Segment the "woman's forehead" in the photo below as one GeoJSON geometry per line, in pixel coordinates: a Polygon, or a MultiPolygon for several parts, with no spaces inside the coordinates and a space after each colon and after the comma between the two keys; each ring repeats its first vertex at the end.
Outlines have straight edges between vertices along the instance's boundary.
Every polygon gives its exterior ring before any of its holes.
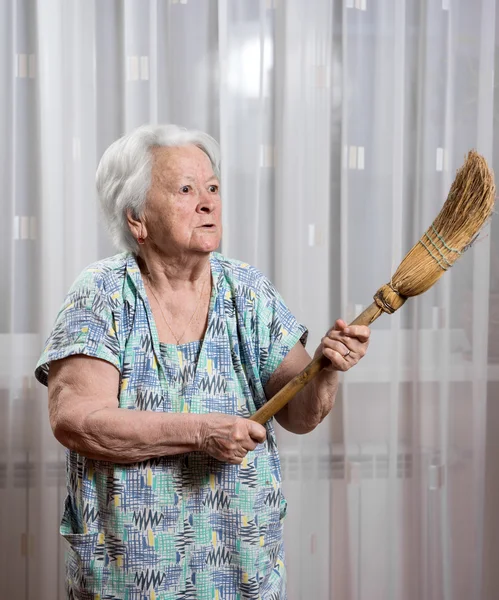
{"type": "Polygon", "coordinates": [[[177,175],[186,170],[192,170],[194,173],[200,170],[207,171],[205,170],[213,171],[210,159],[201,149],[192,145],[187,146],[171,147],[157,147],[153,149],[153,169],[166,175],[169,173],[177,175]]]}

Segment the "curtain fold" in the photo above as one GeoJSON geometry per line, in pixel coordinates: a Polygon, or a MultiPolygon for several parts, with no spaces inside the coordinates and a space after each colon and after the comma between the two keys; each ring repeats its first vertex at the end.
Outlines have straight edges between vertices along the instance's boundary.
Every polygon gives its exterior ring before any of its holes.
{"type": "MultiPolygon", "coordinates": [[[[34,384],[33,367],[69,286],[86,264],[114,253],[104,229],[95,193],[95,168],[105,148],[119,136],[144,123],[173,123],[207,131],[222,142],[223,253],[255,265],[272,279],[294,313],[310,330],[308,348],[311,353],[337,317],[351,320],[364,308],[440,210],[456,172],[469,149],[477,148],[497,171],[497,0],[108,0],[8,0],[0,4],[0,179],[3,183],[0,278],[0,596],[22,600],[63,600],[64,545],[57,532],[65,493],[64,451],[54,440],[48,423],[46,390],[34,384]]],[[[335,410],[313,434],[297,437],[279,429],[284,488],[289,504],[285,530],[289,600],[491,600],[499,596],[499,579],[496,572],[499,482],[497,435],[499,388],[499,227],[495,216],[471,249],[435,287],[374,324],[370,352],[354,370],[343,376],[335,410]]]]}

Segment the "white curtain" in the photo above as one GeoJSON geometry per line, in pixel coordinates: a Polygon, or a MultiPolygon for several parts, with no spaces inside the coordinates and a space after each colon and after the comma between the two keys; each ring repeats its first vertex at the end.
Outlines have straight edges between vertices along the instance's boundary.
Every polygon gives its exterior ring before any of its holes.
{"type": "MultiPolygon", "coordinates": [[[[94,186],[95,167],[104,149],[118,136],[143,123],[170,122],[205,130],[221,141],[223,156],[224,254],[255,264],[273,280],[296,316],[310,328],[310,352],[337,317],[351,319],[365,306],[438,213],[452,181],[468,150],[474,147],[497,167],[497,80],[499,8],[494,0],[4,0],[0,5],[0,179],[2,183],[0,241],[0,599],[63,600],[63,547],[57,531],[65,492],[63,451],[53,439],[48,424],[46,391],[33,381],[33,367],[68,287],[84,266],[113,252],[102,227],[94,186]]],[[[499,490],[499,225],[496,217],[473,247],[431,291],[375,323],[368,357],[344,377],[334,413],[312,434],[299,437],[280,431],[284,485],[290,506],[285,530],[290,600],[490,600],[498,599],[499,490]]]]}

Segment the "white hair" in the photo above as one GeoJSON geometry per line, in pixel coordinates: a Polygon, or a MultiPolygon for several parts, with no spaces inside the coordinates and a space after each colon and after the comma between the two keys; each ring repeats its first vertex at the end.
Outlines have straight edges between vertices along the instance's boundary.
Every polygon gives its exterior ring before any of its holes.
{"type": "Polygon", "coordinates": [[[218,142],[209,135],[200,131],[183,128],[172,124],[167,125],[145,125],[120,138],[110,145],[103,155],[97,168],[96,179],[97,190],[105,218],[107,227],[114,244],[119,250],[137,253],[138,245],[130,230],[127,219],[128,210],[136,218],[140,218],[144,211],[146,199],[151,183],[152,159],[151,149],[155,147],[173,147],[195,145],[209,157],[215,176],[220,177],[220,150],[218,142]]]}

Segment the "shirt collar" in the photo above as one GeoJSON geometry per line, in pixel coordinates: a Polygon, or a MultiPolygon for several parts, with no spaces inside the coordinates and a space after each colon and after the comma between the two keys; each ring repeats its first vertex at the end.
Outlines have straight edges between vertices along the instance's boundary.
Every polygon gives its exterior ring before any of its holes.
{"type": "MultiPolygon", "coordinates": [[[[138,293],[143,298],[147,297],[142,276],[135,255],[132,253],[125,253],[125,264],[127,273],[138,293]]],[[[210,262],[213,284],[217,293],[219,293],[224,287],[225,278],[223,269],[221,263],[221,255],[215,252],[210,254],[210,262]]]]}

